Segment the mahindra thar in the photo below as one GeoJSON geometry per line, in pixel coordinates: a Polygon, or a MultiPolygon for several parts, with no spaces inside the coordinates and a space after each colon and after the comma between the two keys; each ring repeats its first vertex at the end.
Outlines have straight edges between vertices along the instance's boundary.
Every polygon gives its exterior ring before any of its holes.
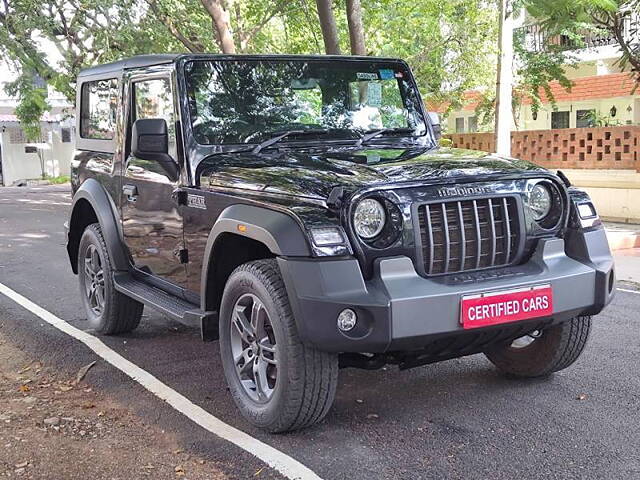
{"type": "Polygon", "coordinates": [[[588,194],[571,186],[566,178],[525,161],[480,152],[439,146],[440,127],[437,115],[426,111],[408,64],[396,59],[337,56],[184,55],[140,56],[83,70],[77,80],[77,150],[72,167],[73,205],[67,227],[67,249],[91,329],[105,335],[125,333],[137,328],[145,305],[200,330],[203,341],[219,340],[221,363],[230,393],[242,414],[253,424],[276,433],[318,423],[332,406],[340,367],[375,369],[393,363],[404,369],[481,352],[504,374],[539,378],[570,366],[582,354],[593,318],[610,302],[614,293],[614,266],[603,227],[588,194]]]}

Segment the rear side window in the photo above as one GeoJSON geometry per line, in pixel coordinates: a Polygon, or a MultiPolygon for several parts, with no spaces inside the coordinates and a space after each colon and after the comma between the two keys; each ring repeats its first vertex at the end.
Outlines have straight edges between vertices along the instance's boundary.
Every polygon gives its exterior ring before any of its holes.
{"type": "Polygon", "coordinates": [[[80,136],[87,139],[108,140],[112,140],[114,137],[116,122],[116,113],[118,101],[118,83],[117,79],[107,79],[87,82],[82,85],[81,100],[81,115],[80,136]]]}

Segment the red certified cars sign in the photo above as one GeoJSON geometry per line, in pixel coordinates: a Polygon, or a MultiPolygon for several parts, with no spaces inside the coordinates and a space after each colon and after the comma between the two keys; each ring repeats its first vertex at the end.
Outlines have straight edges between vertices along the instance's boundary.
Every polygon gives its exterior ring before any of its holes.
{"type": "Polygon", "coordinates": [[[553,312],[553,292],[550,285],[537,286],[510,290],[464,296],[461,301],[461,323],[465,329],[475,328],[546,316],[550,316],[553,312]]]}

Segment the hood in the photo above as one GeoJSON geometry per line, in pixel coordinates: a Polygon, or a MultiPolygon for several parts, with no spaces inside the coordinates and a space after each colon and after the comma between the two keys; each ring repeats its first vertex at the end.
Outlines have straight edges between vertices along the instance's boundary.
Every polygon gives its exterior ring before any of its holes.
{"type": "Polygon", "coordinates": [[[469,176],[505,175],[526,171],[544,171],[546,170],[529,162],[476,151],[451,148],[441,148],[429,150],[412,148],[408,149],[361,149],[348,148],[317,151],[278,151],[256,154],[248,152],[215,154],[203,160],[198,166],[201,187],[230,187],[256,191],[314,198],[326,199],[333,188],[339,186],[356,189],[384,184],[410,182],[437,178],[448,179],[469,176]]]}

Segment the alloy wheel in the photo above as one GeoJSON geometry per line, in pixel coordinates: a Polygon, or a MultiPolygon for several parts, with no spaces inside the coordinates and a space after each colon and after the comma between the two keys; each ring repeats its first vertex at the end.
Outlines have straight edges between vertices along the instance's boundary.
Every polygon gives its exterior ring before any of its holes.
{"type": "Polygon", "coordinates": [[[272,396],[276,385],[277,377],[277,353],[276,340],[270,317],[262,301],[255,295],[248,293],[241,296],[236,302],[232,312],[230,342],[236,374],[246,394],[253,400],[259,403],[266,403],[272,396]]]}
{"type": "Polygon", "coordinates": [[[104,311],[105,299],[105,285],[104,272],[101,259],[97,247],[91,243],[86,250],[84,258],[84,270],[85,280],[84,284],[89,306],[93,313],[98,316],[104,311]]]}

